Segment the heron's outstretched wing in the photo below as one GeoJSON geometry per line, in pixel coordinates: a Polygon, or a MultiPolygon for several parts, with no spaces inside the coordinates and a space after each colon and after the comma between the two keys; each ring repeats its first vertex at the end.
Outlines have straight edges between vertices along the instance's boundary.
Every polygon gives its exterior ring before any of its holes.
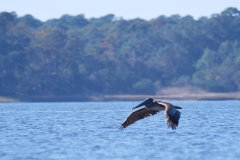
{"type": "Polygon", "coordinates": [[[176,109],[172,106],[170,106],[169,110],[168,107],[165,111],[166,122],[168,126],[172,128],[173,130],[176,129],[176,128],[178,125],[181,113],[176,109]]]}
{"type": "Polygon", "coordinates": [[[169,103],[164,102],[160,101],[157,101],[158,104],[166,106],[165,107],[165,116],[167,125],[173,129],[173,130],[176,129],[176,128],[178,125],[181,113],[182,112],[180,112],[175,108],[181,109],[181,107],[175,106],[169,103]]]}
{"type": "Polygon", "coordinates": [[[134,123],[139,120],[144,118],[155,114],[159,112],[160,111],[155,110],[151,110],[146,108],[141,108],[143,109],[140,109],[131,113],[127,119],[122,123],[119,129],[121,129],[125,128],[130,125],[134,123]]]}

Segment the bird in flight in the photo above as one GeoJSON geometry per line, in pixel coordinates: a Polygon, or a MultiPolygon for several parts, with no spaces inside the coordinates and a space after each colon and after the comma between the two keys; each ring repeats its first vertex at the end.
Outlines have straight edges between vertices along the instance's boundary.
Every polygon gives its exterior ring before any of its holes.
{"type": "Polygon", "coordinates": [[[158,113],[159,112],[164,110],[164,112],[166,120],[166,124],[174,130],[178,125],[180,117],[181,112],[176,109],[182,109],[181,107],[173,105],[169,103],[160,101],[155,101],[151,98],[147,98],[147,99],[143,101],[143,102],[132,108],[133,109],[143,106],[146,106],[142,108],[131,113],[125,121],[121,124],[120,128],[121,130],[136,122],[137,121],[158,113]]]}

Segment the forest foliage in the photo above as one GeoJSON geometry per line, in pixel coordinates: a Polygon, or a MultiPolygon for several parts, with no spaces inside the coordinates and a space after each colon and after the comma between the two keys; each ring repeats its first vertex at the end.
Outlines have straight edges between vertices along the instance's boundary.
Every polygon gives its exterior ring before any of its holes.
{"type": "Polygon", "coordinates": [[[111,14],[98,18],[93,18],[87,19],[82,15],[73,16],[69,15],[64,15],[58,19],[53,19],[43,22],[30,15],[19,17],[14,13],[4,12],[0,12],[0,95],[62,95],[87,95],[110,94],[154,94],[164,87],[174,87],[195,86],[211,92],[234,92],[240,90],[240,11],[235,8],[227,8],[219,14],[215,14],[208,18],[203,17],[196,20],[190,16],[182,17],[178,15],[173,15],[169,17],[164,16],[160,16],[149,21],[137,18],[130,20],[123,19],[111,14]]]}

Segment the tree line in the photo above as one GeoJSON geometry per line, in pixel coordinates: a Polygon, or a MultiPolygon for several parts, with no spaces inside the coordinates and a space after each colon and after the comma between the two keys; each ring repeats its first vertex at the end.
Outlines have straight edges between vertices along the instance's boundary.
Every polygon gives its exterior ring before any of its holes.
{"type": "Polygon", "coordinates": [[[211,92],[230,92],[239,91],[240,87],[240,11],[235,8],[227,8],[219,14],[214,14],[210,17],[202,17],[196,20],[190,16],[182,17],[178,15],[174,15],[167,17],[163,15],[148,21],[138,18],[130,20],[123,19],[111,14],[98,18],[94,18],[86,19],[82,14],[77,16],[65,15],[58,19],[53,19],[43,22],[30,15],[19,17],[13,12],[0,12],[0,95],[4,96],[15,95],[85,95],[112,94],[154,94],[164,87],[195,86],[211,92]]]}

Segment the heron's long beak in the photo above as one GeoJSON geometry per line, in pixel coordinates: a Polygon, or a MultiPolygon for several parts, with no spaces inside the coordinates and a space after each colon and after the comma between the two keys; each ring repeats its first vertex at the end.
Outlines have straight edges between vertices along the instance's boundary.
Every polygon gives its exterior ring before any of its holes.
{"type": "Polygon", "coordinates": [[[173,106],[178,109],[182,109],[182,108],[178,106],[173,106]]]}
{"type": "Polygon", "coordinates": [[[148,100],[148,99],[144,101],[136,106],[131,109],[134,109],[140,107],[149,103],[148,100]]]}

